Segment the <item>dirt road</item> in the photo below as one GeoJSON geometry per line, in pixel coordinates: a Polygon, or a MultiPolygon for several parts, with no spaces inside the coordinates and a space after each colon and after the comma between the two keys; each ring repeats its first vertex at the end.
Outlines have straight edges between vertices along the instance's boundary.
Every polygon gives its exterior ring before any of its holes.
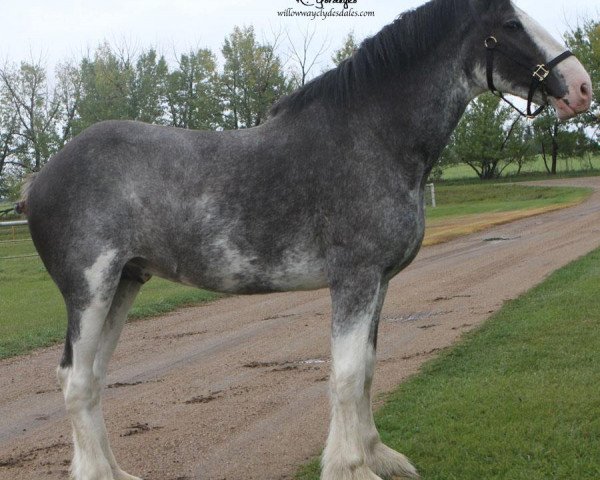
{"type": "MultiPolygon", "coordinates": [[[[325,438],[328,420],[327,379],[329,368],[329,291],[229,298],[127,326],[113,360],[104,405],[114,451],[124,469],[147,480],[290,479],[298,464],[319,452],[325,438]]],[[[394,280],[389,290],[381,324],[375,390],[385,393],[414,372],[437,351],[452,344],[464,332],[477,326],[504,303],[542,281],[551,272],[600,245],[600,178],[557,181],[550,184],[592,186],[597,192],[581,206],[523,220],[422,250],[415,262],[394,280]]],[[[0,362],[0,480],[65,479],[71,454],[70,430],[54,375],[61,348],[57,346],[26,356],[0,362]]]]}

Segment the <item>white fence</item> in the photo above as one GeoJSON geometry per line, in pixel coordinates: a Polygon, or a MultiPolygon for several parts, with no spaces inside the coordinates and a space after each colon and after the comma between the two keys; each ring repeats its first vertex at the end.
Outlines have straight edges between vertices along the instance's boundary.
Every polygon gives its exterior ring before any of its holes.
{"type": "Polygon", "coordinates": [[[428,195],[426,191],[426,197],[425,204],[428,205],[430,204],[432,208],[436,208],[437,204],[436,197],[435,189],[435,185],[432,183],[426,185],[427,188],[429,192],[429,194],[428,195]]]}
{"type": "Polygon", "coordinates": [[[27,225],[28,222],[25,220],[21,221],[14,221],[0,222],[0,227],[12,227],[16,226],[27,225]]]}
{"type": "Polygon", "coordinates": [[[18,220],[14,221],[10,221],[0,222],[0,243],[22,241],[24,240],[17,240],[17,234],[23,231],[23,229],[18,229],[18,227],[24,226],[29,223],[25,220],[18,220]],[[3,230],[5,227],[9,232],[3,230]]]}

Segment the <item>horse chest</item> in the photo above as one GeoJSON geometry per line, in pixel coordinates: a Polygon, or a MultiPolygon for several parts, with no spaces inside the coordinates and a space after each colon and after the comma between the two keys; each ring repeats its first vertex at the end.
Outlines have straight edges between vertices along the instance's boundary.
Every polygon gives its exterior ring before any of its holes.
{"type": "Polygon", "coordinates": [[[425,230],[425,219],[422,204],[416,193],[415,196],[415,201],[404,205],[388,216],[390,218],[386,222],[386,234],[382,236],[383,240],[382,250],[387,251],[391,260],[388,264],[388,271],[392,271],[396,274],[410,263],[416,256],[422,244],[425,230]]]}

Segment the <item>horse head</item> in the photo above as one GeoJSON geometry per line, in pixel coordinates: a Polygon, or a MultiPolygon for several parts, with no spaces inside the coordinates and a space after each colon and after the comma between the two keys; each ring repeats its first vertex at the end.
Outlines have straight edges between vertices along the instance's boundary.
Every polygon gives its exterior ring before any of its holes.
{"type": "Polygon", "coordinates": [[[540,113],[542,109],[532,110],[532,102],[543,106],[549,103],[554,107],[559,119],[566,120],[589,109],[592,101],[592,83],[589,75],[581,63],[540,25],[522,10],[517,7],[509,0],[468,0],[476,28],[470,28],[467,34],[469,39],[465,44],[477,52],[471,66],[478,87],[490,90],[502,98],[504,92],[529,100],[526,116],[533,117],[540,113]]]}

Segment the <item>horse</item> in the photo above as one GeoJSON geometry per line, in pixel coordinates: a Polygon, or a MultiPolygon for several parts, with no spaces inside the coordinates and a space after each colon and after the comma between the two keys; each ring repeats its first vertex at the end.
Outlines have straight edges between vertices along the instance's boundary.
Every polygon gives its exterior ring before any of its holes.
{"type": "Polygon", "coordinates": [[[245,130],[211,132],[186,130],[127,121],[105,121],[92,126],[70,141],[25,187],[19,208],[27,214],[32,239],[48,271],[64,298],[69,322],[58,376],[73,429],[74,453],[70,471],[75,480],[141,480],[121,470],[108,442],[101,401],[108,365],[137,292],[153,276],[232,295],[329,288],[332,297],[330,398],[331,424],[322,459],[322,480],[373,480],[396,477],[418,478],[418,472],[405,456],[382,443],[373,420],[371,401],[379,318],[389,281],[411,262],[419,250],[424,234],[424,189],[427,178],[470,101],[487,90],[520,96],[538,104],[550,103],[562,120],[588,110],[592,99],[591,80],[583,66],[528,15],[507,0],[434,0],[404,13],[362,44],[347,60],[274,104],[265,123],[245,130]]]}

